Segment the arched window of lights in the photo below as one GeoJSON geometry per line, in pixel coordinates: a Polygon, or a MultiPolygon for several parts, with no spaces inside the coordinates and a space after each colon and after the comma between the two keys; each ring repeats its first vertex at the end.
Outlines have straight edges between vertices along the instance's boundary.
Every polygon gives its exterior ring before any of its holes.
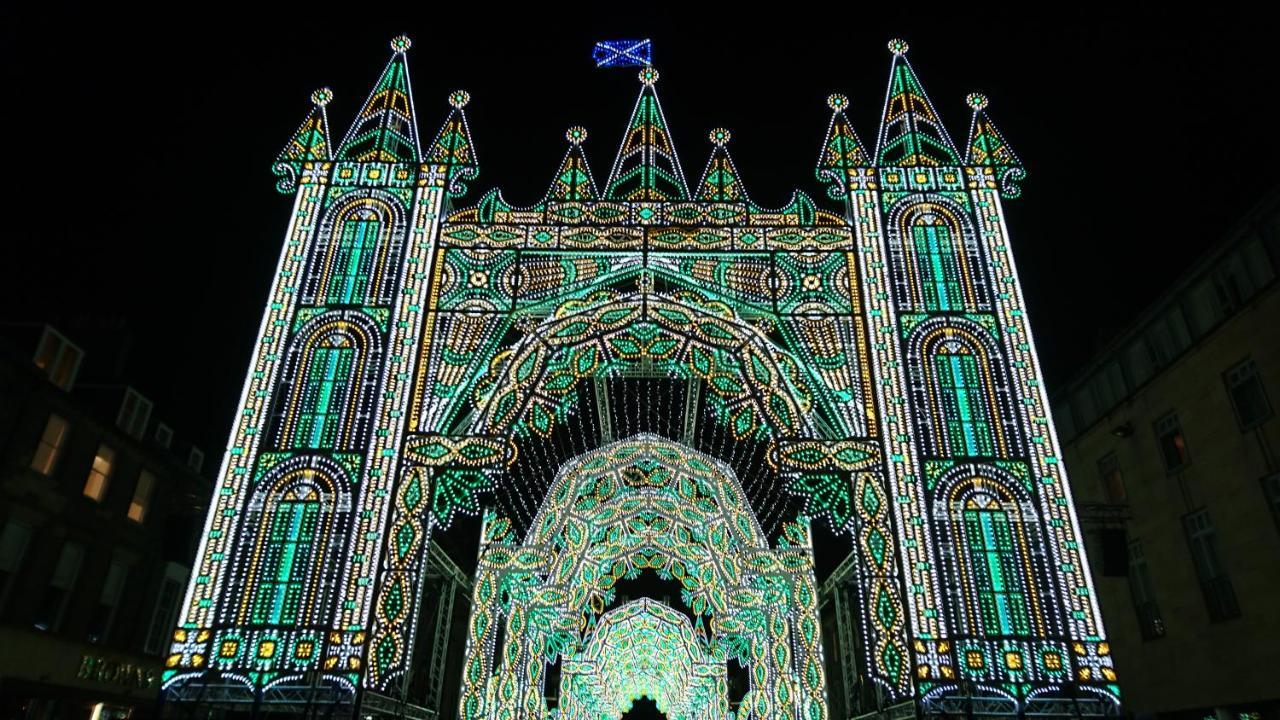
{"type": "Polygon", "coordinates": [[[362,305],[388,301],[387,278],[398,244],[392,240],[403,231],[400,207],[391,200],[373,195],[352,198],[333,210],[321,225],[316,263],[308,277],[306,298],[320,305],[362,305]]]}
{"type": "Polygon", "coordinates": [[[976,636],[1025,636],[1044,633],[1038,575],[1032,561],[1031,543],[1038,537],[1033,526],[1034,515],[1026,512],[1008,483],[979,474],[962,479],[949,486],[943,499],[949,511],[948,535],[955,557],[950,569],[958,576],[953,584],[965,594],[962,603],[968,634],[976,636]]]}
{"type": "Polygon", "coordinates": [[[924,323],[916,329],[918,341],[917,351],[911,359],[912,369],[921,378],[925,408],[926,434],[933,454],[946,457],[1008,457],[1011,451],[1010,444],[1018,445],[1009,425],[1012,411],[1007,407],[1007,390],[999,349],[985,329],[957,319],[935,319],[924,323]]]}
{"type": "Polygon", "coordinates": [[[283,449],[349,450],[358,447],[362,441],[368,413],[361,406],[370,402],[373,382],[367,376],[369,369],[377,367],[380,343],[374,321],[358,311],[349,311],[336,315],[322,315],[297,333],[287,359],[281,389],[286,395],[277,410],[278,444],[283,449]]]}
{"type": "Polygon", "coordinates": [[[977,266],[976,245],[966,234],[967,226],[956,209],[940,202],[924,201],[914,203],[898,213],[895,224],[902,255],[906,303],[913,309],[930,312],[958,312],[977,309],[980,303],[973,275],[977,266]]]}
{"type": "Polygon", "coordinates": [[[250,507],[249,517],[256,522],[256,537],[242,594],[241,622],[256,625],[304,625],[316,622],[316,610],[325,606],[326,594],[322,588],[322,573],[331,566],[335,532],[341,527],[338,516],[348,503],[339,503],[334,480],[328,472],[307,466],[287,472],[271,485],[257,507],[250,507]]]}

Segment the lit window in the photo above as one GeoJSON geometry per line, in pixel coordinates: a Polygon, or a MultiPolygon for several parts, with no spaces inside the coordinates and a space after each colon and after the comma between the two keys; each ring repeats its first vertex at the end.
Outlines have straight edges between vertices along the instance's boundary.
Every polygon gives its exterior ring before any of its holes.
{"type": "Polygon", "coordinates": [[[1190,462],[1185,439],[1180,427],[1176,414],[1168,413],[1156,421],[1155,428],[1159,448],[1168,472],[1173,473],[1184,469],[1190,462]]]}
{"type": "Polygon", "coordinates": [[[359,304],[364,301],[381,227],[381,221],[374,212],[366,208],[360,208],[344,222],[332,261],[333,273],[330,277],[326,293],[328,304],[359,304]]]}
{"type": "Polygon", "coordinates": [[[150,505],[155,482],[155,478],[150,472],[143,470],[140,474],[128,512],[129,519],[140,524],[144,521],[150,505]]]}
{"type": "Polygon", "coordinates": [[[1098,467],[1105,496],[1110,504],[1124,504],[1127,500],[1127,494],[1117,456],[1114,452],[1109,453],[1099,460],[1098,467]]]}
{"type": "Polygon", "coordinates": [[[66,391],[70,391],[78,371],[83,355],[83,351],[51,327],[46,326],[33,360],[36,365],[54,385],[66,391]]]}
{"type": "Polygon", "coordinates": [[[64,446],[69,426],[68,422],[59,415],[51,414],[32,460],[31,468],[48,477],[53,471],[64,446]]]}
{"type": "Polygon", "coordinates": [[[968,348],[961,346],[953,351],[941,351],[933,359],[938,391],[938,398],[951,454],[959,456],[991,456],[995,453],[990,412],[981,380],[980,364],[968,348]]]}
{"type": "Polygon", "coordinates": [[[106,445],[100,445],[94,460],[83,490],[85,496],[101,503],[106,495],[107,485],[114,460],[114,450],[106,445]]]}
{"type": "Polygon", "coordinates": [[[1238,364],[1230,369],[1223,375],[1241,430],[1249,430],[1271,417],[1272,411],[1256,366],[1250,359],[1238,364]]]}

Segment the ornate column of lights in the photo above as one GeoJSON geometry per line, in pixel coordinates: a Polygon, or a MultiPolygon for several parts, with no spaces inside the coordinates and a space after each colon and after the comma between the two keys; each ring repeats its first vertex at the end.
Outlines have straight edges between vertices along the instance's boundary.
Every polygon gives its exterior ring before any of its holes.
{"type": "Polygon", "coordinates": [[[864,559],[859,575],[861,621],[871,676],[881,683],[892,697],[910,696],[913,691],[911,656],[906,643],[908,631],[915,638],[931,639],[941,635],[944,622],[937,611],[939,594],[938,579],[932,568],[932,551],[926,528],[914,519],[926,516],[924,495],[919,482],[922,466],[911,438],[911,412],[906,400],[904,365],[896,337],[898,327],[880,215],[879,172],[845,116],[850,101],[844,95],[834,94],[827,99],[833,115],[818,173],[820,179],[832,185],[828,193],[846,201],[849,220],[856,232],[858,287],[870,328],[870,366],[884,458],[885,478],[869,472],[856,475],[854,496],[863,525],[888,534],[877,572],[868,573],[867,559],[874,559],[876,546],[864,531],[858,534],[864,559]],[[877,606],[897,609],[877,613],[877,606]]]}
{"type": "MultiPolygon", "coordinates": [[[[974,92],[965,98],[973,113],[969,135],[966,179],[995,285],[995,303],[1005,350],[1009,360],[1020,419],[1028,438],[1027,446],[1039,496],[1038,510],[1050,539],[1048,559],[1057,572],[1063,613],[1061,620],[1071,641],[1071,661],[1069,669],[1064,658],[1052,670],[1071,671],[1069,678],[1063,671],[1062,682],[1087,683],[1107,691],[1115,703],[1119,698],[1117,679],[1084,551],[1084,544],[1046,392],[1004,218],[1001,197],[1015,198],[1020,195],[1019,182],[1026,176],[1021,163],[987,115],[988,98],[974,92]]],[[[1039,663],[1054,663],[1042,654],[1039,663]]]]}
{"type": "Polygon", "coordinates": [[[269,405],[282,363],[285,331],[292,323],[305,264],[310,254],[332,163],[325,107],[334,95],[324,87],[311,94],[313,108],[278,158],[274,168],[281,178],[276,187],[283,193],[295,192],[288,228],[257,335],[253,357],[241,392],[238,410],[218,475],[195,561],[195,568],[185,593],[163,679],[165,685],[178,676],[197,675],[209,666],[213,629],[233,624],[234,603],[224,602],[230,575],[238,559],[231,549],[237,539],[253,468],[266,427],[269,405]]]}

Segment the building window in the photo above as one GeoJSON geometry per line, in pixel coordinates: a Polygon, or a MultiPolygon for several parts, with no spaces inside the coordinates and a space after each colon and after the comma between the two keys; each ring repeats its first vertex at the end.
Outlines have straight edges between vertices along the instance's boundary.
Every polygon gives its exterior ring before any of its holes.
{"type": "Polygon", "coordinates": [[[67,542],[63,546],[52,576],[38,607],[35,627],[40,630],[49,631],[57,631],[61,625],[67,604],[70,598],[81,568],[85,551],[84,546],[75,542],[67,542]]]}
{"type": "Polygon", "coordinates": [[[154,404],[132,388],[127,388],[115,423],[130,436],[140,440],[144,436],[154,404]]]}
{"type": "Polygon", "coordinates": [[[1216,531],[1211,521],[1207,510],[1200,510],[1184,516],[1183,520],[1192,556],[1211,620],[1222,621],[1241,616],[1232,584],[1222,565],[1217,546],[1216,531]]]}
{"type": "Polygon", "coordinates": [[[1115,504],[1123,504],[1127,502],[1127,494],[1117,456],[1113,451],[1101,458],[1098,463],[1098,469],[1104,493],[1108,503],[1115,504]]]}
{"type": "Polygon", "coordinates": [[[1168,473],[1174,473],[1184,469],[1190,462],[1185,439],[1175,413],[1168,413],[1156,421],[1155,428],[1158,445],[1168,473]]]}
{"type": "Polygon", "coordinates": [[[1149,569],[1141,542],[1135,539],[1129,543],[1129,580],[1131,593],[1142,637],[1147,640],[1163,637],[1167,631],[1156,601],[1154,590],[1149,574],[1149,569]]]}
{"type": "Polygon", "coordinates": [[[45,428],[32,460],[31,467],[43,475],[48,476],[52,474],[58,459],[64,447],[69,427],[67,420],[56,414],[51,414],[45,428]]]}
{"type": "Polygon", "coordinates": [[[1247,360],[1229,369],[1223,376],[1235,411],[1237,420],[1242,431],[1252,429],[1272,416],[1272,410],[1264,389],[1261,378],[1253,361],[1247,360]]]}
{"type": "Polygon", "coordinates": [[[14,579],[20,570],[31,535],[31,529],[26,525],[11,519],[6,524],[3,531],[0,535],[0,614],[5,609],[8,596],[13,584],[14,579]]]}
{"type": "Polygon", "coordinates": [[[189,452],[187,464],[188,468],[197,473],[202,472],[204,460],[204,455],[203,451],[193,446],[189,452]]]}
{"type": "Polygon", "coordinates": [[[138,480],[128,512],[128,519],[140,524],[144,521],[150,505],[155,483],[155,476],[143,469],[140,474],[138,480]]]}
{"type": "Polygon", "coordinates": [[[100,445],[96,454],[83,490],[84,495],[98,502],[102,502],[105,497],[108,483],[114,460],[115,451],[106,444],[100,445]]]}
{"type": "Polygon", "coordinates": [[[128,563],[117,553],[113,558],[103,585],[98,604],[89,623],[88,640],[92,643],[106,642],[110,631],[129,571],[128,563]]]}
{"type": "Polygon", "coordinates": [[[143,651],[148,654],[159,654],[164,650],[175,626],[184,585],[189,574],[183,566],[170,562],[165,566],[165,572],[143,646],[143,651]]]}
{"type": "Polygon", "coordinates": [[[168,449],[172,446],[173,430],[166,424],[162,422],[157,424],[154,436],[155,442],[161,447],[168,449]]]}
{"type": "Polygon", "coordinates": [[[65,391],[71,390],[83,357],[83,351],[54,329],[46,326],[33,360],[36,365],[54,385],[65,391]]]}

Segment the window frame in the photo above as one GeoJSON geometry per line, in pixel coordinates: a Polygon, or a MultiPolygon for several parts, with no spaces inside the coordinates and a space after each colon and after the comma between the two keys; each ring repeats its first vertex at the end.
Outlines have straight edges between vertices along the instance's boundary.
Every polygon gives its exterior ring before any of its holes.
{"type": "Polygon", "coordinates": [[[1231,581],[1218,548],[1217,528],[1213,523],[1207,508],[1202,507],[1182,515],[1182,522],[1194,570],[1200,585],[1210,622],[1222,622],[1240,617],[1242,613],[1231,581]]]}
{"type": "Polygon", "coordinates": [[[69,420],[55,412],[51,412],[39,439],[30,464],[31,469],[46,477],[52,477],[56,471],[60,459],[66,447],[71,428],[69,420]],[[62,428],[57,440],[56,444],[49,444],[48,439],[50,429],[56,420],[62,422],[62,428]],[[45,447],[49,447],[48,458],[43,469],[37,466],[37,462],[40,458],[45,447]]]}
{"type": "Polygon", "coordinates": [[[82,491],[83,496],[97,503],[105,503],[110,485],[111,477],[115,469],[117,454],[115,448],[105,443],[100,443],[91,463],[90,469],[85,481],[82,491]],[[95,495],[90,493],[90,484],[94,479],[95,474],[100,474],[102,478],[95,495]],[[105,472],[100,472],[97,466],[98,460],[102,458],[105,450],[107,455],[105,472]]]}
{"type": "Polygon", "coordinates": [[[1128,579],[1130,593],[1141,636],[1144,641],[1150,641],[1164,637],[1168,631],[1160,611],[1154,587],[1149,574],[1149,566],[1140,538],[1131,538],[1127,546],[1129,567],[1128,579]]]}
{"type": "Polygon", "coordinates": [[[126,515],[128,519],[139,525],[145,523],[153,500],[157,479],[155,475],[145,468],[140,470],[126,515]],[[141,508],[137,513],[138,517],[135,517],[135,508],[141,508]],[[140,493],[144,494],[140,502],[139,498],[140,493]]]}
{"type": "MultiPolygon", "coordinates": [[[[1153,428],[1156,439],[1157,450],[1165,467],[1167,475],[1173,475],[1181,472],[1188,468],[1192,462],[1185,434],[1175,411],[1169,411],[1158,417],[1153,424],[1153,428]],[[1177,466],[1170,465],[1169,458],[1164,443],[1165,436],[1171,427],[1177,438],[1181,439],[1180,449],[1181,461],[1177,466]]],[[[1174,448],[1179,447],[1178,441],[1174,439],[1174,448]]]]}
{"type": "Polygon", "coordinates": [[[1128,503],[1128,497],[1127,486],[1124,480],[1124,474],[1119,462],[1118,456],[1115,451],[1110,451],[1097,460],[1097,469],[1099,474],[1100,484],[1105,498],[1110,505],[1122,505],[1128,503]],[[1111,474],[1113,473],[1117,476],[1121,497],[1117,500],[1112,491],[1111,474]]]}
{"type": "Polygon", "coordinates": [[[1241,432],[1247,432],[1256,428],[1268,421],[1274,416],[1274,409],[1270,402],[1262,377],[1254,361],[1250,358],[1245,358],[1229,368],[1222,373],[1224,385],[1238,426],[1241,432]],[[1247,423],[1241,412],[1241,408],[1234,391],[1251,381],[1256,383],[1258,395],[1265,409],[1263,413],[1247,423]],[[1247,373],[1241,377],[1240,373],[1247,373]]]}

